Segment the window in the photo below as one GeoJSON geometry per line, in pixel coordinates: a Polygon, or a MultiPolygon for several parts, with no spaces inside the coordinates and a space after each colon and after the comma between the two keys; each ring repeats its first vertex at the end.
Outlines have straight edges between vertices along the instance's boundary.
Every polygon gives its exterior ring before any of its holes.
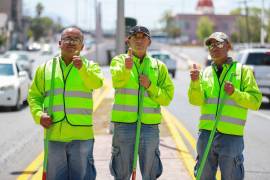
{"type": "Polygon", "coordinates": [[[248,56],[246,64],[251,65],[255,65],[270,66],[270,53],[250,53],[248,56]]]}
{"type": "Polygon", "coordinates": [[[165,63],[170,59],[170,56],[166,54],[156,54],[152,55],[152,57],[160,60],[165,63]]]}
{"type": "Polygon", "coordinates": [[[10,76],[14,75],[13,67],[12,64],[0,64],[0,75],[3,76],[10,76]]]}

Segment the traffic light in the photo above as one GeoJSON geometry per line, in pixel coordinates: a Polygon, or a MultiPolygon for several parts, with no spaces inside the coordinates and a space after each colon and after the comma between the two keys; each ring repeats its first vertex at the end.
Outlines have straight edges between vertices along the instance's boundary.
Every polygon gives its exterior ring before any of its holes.
{"type": "Polygon", "coordinates": [[[129,17],[125,17],[125,33],[127,37],[128,31],[129,33],[130,28],[137,25],[137,20],[134,18],[129,17]]]}

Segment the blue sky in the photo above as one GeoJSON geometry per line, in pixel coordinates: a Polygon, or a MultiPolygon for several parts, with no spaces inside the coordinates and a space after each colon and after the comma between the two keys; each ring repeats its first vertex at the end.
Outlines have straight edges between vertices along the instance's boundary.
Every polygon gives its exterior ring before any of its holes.
{"type": "MultiPolygon", "coordinates": [[[[27,0],[23,0],[24,6],[23,10],[24,14],[35,16],[35,7],[38,2],[41,2],[45,7],[43,15],[49,16],[55,19],[60,16],[64,25],[70,25],[75,24],[76,20],[76,7],[78,7],[78,23],[77,25],[85,29],[94,29],[95,23],[94,0],[27,0]]],[[[179,13],[195,13],[196,4],[198,0],[125,0],[125,16],[137,18],[139,24],[144,25],[150,28],[156,28],[160,27],[159,19],[161,18],[163,13],[167,10],[171,10],[174,14],[179,13]]],[[[116,22],[116,10],[117,0],[98,0],[102,5],[102,25],[104,29],[114,29],[116,22]]],[[[244,5],[238,2],[243,0],[213,0],[216,14],[225,14],[229,13],[233,9],[244,5]]],[[[261,0],[248,0],[248,6],[261,6],[261,0]]],[[[270,7],[270,0],[264,0],[266,9],[270,7]]]]}

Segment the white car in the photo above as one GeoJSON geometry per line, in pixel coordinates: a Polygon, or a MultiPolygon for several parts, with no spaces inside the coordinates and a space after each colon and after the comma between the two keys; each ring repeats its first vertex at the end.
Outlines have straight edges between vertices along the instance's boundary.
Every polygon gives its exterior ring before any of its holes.
{"type": "Polygon", "coordinates": [[[171,58],[171,56],[168,52],[164,51],[149,51],[148,54],[154,58],[155,58],[161,61],[167,66],[169,73],[171,73],[171,74],[173,78],[175,77],[177,65],[175,60],[171,58]]]}
{"type": "Polygon", "coordinates": [[[264,97],[265,95],[270,101],[270,49],[266,49],[260,48],[257,49],[255,48],[251,49],[248,49],[240,51],[237,56],[237,60],[241,63],[250,66],[253,70],[258,85],[264,97]]]}
{"type": "Polygon", "coordinates": [[[20,71],[20,70],[15,60],[8,58],[0,58],[0,106],[5,107],[11,107],[16,110],[22,109],[21,108],[24,102],[26,102],[28,93],[28,88],[30,84],[30,80],[28,75],[26,71],[20,71]]]}
{"type": "Polygon", "coordinates": [[[42,55],[47,55],[45,54],[51,55],[53,52],[52,46],[48,43],[46,43],[42,45],[41,48],[42,55]]]}
{"type": "Polygon", "coordinates": [[[29,58],[28,54],[26,53],[28,52],[22,51],[8,51],[2,56],[5,58],[10,58],[16,60],[18,65],[20,69],[27,71],[28,74],[30,78],[32,78],[32,74],[33,64],[34,60],[29,58]]]}

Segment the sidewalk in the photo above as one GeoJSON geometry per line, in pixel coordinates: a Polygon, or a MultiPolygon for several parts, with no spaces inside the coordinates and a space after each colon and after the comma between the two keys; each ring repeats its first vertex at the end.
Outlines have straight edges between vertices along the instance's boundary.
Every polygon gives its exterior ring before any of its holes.
{"type": "MultiPolygon", "coordinates": [[[[161,137],[160,143],[161,159],[161,160],[163,164],[163,172],[159,180],[190,180],[191,178],[184,166],[182,162],[179,158],[177,154],[177,150],[175,146],[175,144],[170,136],[161,137]]],[[[111,152],[111,144],[112,136],[110,135],[97,135],[95,139],[94,155],[95,159],[95,163],[97,171],[97,180],[113,180],[113,177],[110,175],[109,166],[111,152]]],[[[137,170],[137,179],[140,180],[141,178],[139,170],[137,170]]]]}
{"type": "MultiPolygon", "coordinates": [[[[113,180],[113,178],[110,174],[109,165],[111,154],[112,135],[108,133],[110,117],[110,113],[112,108],[113,98],[113,91],[110,91],[103,100],[99,106],[103,108],[98,108],[94,113],[94,125],[95,137],[94,152],[95,164],[97,172],[97,180],[113,180]]],[[[160,125],[160,145],[161,159],[163,166],[163,172],[161,176],[158,180],[191,180],[191,177],[179,156],[179,149],[177,149],[176,145],[164,121],[160,125]]],[[[142,180],[140,173],[138,164],[137,175],[137,180],[142,180]]]]}

